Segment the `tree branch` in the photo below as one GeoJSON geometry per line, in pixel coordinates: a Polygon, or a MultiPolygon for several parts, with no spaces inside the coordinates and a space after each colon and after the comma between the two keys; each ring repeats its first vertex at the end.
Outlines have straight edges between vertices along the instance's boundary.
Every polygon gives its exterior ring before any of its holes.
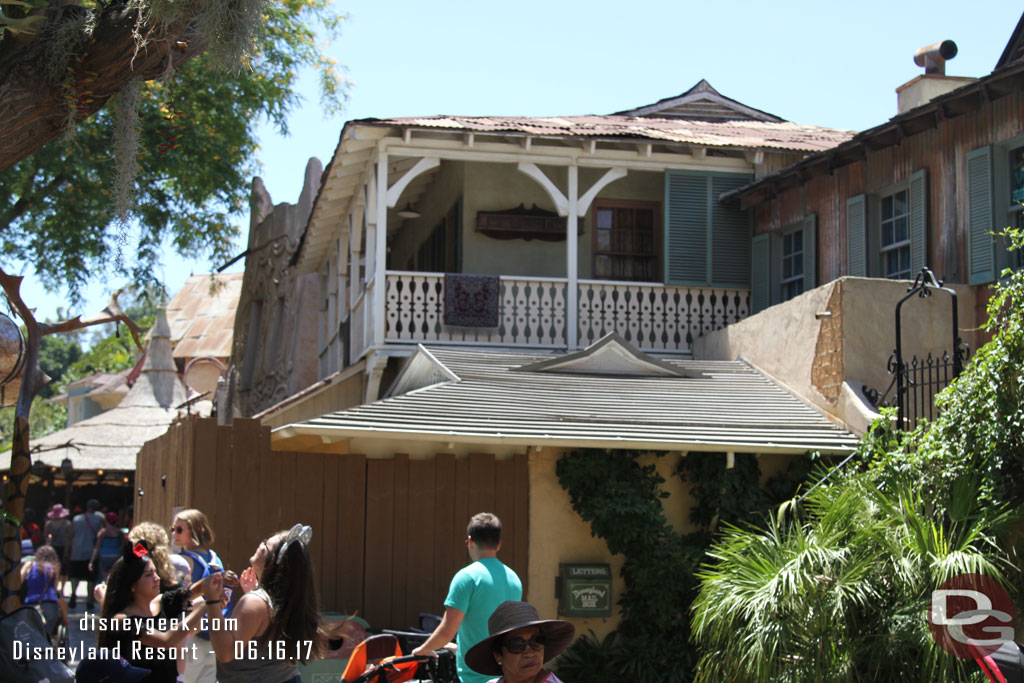
{"type": "MultiPolygon", "coordinates": [[[[203,51],[188,26],[202,4],[192,1],[186,18],[170,24],[158,23],[140,28],[146,42],[140,49],[133,34],[138,14],[121,12],[120,6],[109,5],[99,13],[91,39],[81,54],[72,58],[76,79],[89,74],[88,96],[77,103],[75,124],[99,110],[130,81],[136,78],[150,80],[163,74],[169,66],[177,66],[203,51]]],[[[5,124],[0,130],[0,172],[60,135],[68,125],[67,93],[65,87],[49,85],[40,75],[37,59],[40,46],[35,43],[41,39],[38,34],[32,43],[14,50],[0,61],[0,118],[5,124]]]]}

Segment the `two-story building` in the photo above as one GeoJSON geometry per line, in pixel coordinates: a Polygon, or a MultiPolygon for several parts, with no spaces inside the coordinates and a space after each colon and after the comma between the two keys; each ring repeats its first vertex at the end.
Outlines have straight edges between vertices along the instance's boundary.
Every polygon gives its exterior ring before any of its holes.
{"type": "MultiPolygon", "coordinates": [[[[277,492],[302,479],[302,488],[337,489],[360,476],[366,485],[340,502],[352,524],[326,540],[328,594],[377,625],[410,625],[419,611],[438,612],[451,572],[465,561],[460,529],[471,513],[490,508],[508,521],[504,557],[524,578],[528,596],[545,614],[557,611],[550,583],[560,561],[620,562],[573,511],[555,476],[555,462],[568,450],[590,447],[670,452],[668,459],[651,457],[667,480],[669,518],[689,530],[687,486],[672,473],[681,452],[756,453],[766,474],[808,450],[846,454],[856,437],[742,360],[707,362],[692,359],[693,340],[746,317],[750,309],[752,215],[742,207],[721,205],[719,197],[850,139],[853,133],[791,123],[721,95],[705,81],[677,97],[607,116],[535,117],[430,117],[350,121],[326,170],[311,160],[299,202],[274,206],[259,182],[254,184],[252,224],[226,404],[219,415],[255,416],[270,429],[272,453],[249,460],[254,495],[263,500],[262,481],[277,492]],[[336,572],[332,545],[345,545],[348,577],[336,572]],[[314,473],[285,474],[292,457],[314,473]]],[[[615,618],[579,623],[604,634],[615,626],[615,618]]]]}

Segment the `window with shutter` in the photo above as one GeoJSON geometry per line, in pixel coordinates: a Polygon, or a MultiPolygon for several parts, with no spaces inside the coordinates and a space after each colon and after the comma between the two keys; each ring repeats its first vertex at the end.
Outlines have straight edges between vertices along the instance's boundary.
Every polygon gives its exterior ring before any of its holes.
{"type": "Polygon", "coordinates": [[[665,205],[666,209],[665,225],[666,283],[673,284],[745,288],[750,287],[751,265],[751,217],[749,212],[736,207],[719,205],[718,199],[722,194],[746,185],[753,179],[751,175],[710,172],[668,171],[666,175],[665,205]]]}
{"type": "Polygon", "coordinates": [[[847,271],[850,276],[867,277],[867,259],[866,196],[861,194],[847,200],[846,211],[847,257],[847,271]]]}
{"type": "Polygon", "coordinates": [[[987,146],[969,152],[966,157],[967,195],[968,204],[967,215],[968,283],[973,285],[991,282],[995,277],[995,248],[991,233],[993,225],[992,178],[991,148],[987,146]]]}
{"type": "Polygon", "coordinates": [[[798,223],[786,226],[779,232],[757,235],[751,240],[751,292],[752,312],[756,312],[775,304],[791,299],[816,286],[816,215],[811,214],[798,223]]]}

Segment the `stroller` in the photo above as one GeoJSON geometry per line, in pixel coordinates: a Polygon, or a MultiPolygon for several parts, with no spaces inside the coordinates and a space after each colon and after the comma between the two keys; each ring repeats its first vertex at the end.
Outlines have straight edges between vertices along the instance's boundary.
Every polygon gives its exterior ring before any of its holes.
{"type": "Polygon", "coordinates": [[[421,656],[409,655],[403,656],[398,636],[386,633],[372,636],[356,646],[351,655],[342,677],[344,683],[399,683],[416,680],[434,683],[452,683],[456,682],[454,654],[447,650],[435,650],[436,657],[425,655],[421,656]]]}
{"type": "MultiPolygon", "coordinates": [[[[69,683],[74,680],[74,675],[64,663],[55,657],[49,658],[37,658],[26,656],[26,652],[41,652],[51,647],[51,641],[45,630],[41,615],[33,607],[24,607],[0,618],[0,679],[8,683],[34,683],[46,679],[53,683],[69,683]]],[[[62,644],[66,644],[66,628],[62,644]]]]}

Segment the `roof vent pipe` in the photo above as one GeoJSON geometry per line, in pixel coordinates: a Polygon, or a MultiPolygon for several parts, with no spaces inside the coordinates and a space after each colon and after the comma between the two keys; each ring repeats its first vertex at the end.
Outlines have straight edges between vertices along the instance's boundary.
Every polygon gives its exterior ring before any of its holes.
{"type": "Polygon", "coordinates": [[[914,61],[917,66],[925,67],[925,74],[945,75],[945,62],[955,57],[959,51],[954,41],[945,40],[918,49],[914,55],[914,61]]]}

